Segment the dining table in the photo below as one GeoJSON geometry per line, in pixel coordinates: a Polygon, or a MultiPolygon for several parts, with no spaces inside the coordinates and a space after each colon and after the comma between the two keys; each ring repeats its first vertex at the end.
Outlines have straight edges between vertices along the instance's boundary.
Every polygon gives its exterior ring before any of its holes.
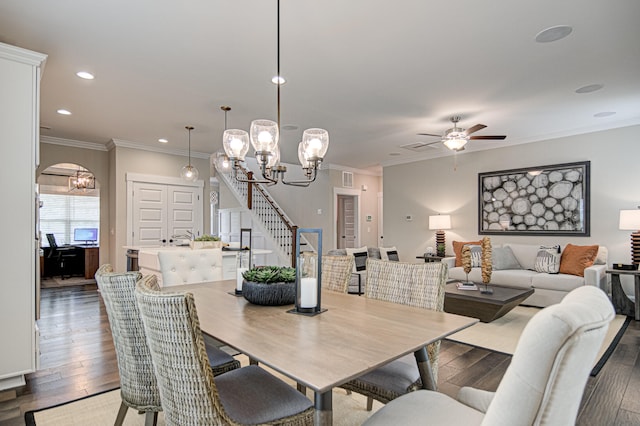
{"type": "Polygon", "coordinates": [[[253,362],[267,366],[314,392],[314,424],[324,426],[333,424],[332,389],[405,355],[414,352],[424,388],[435,390],[436,386],[425,346],[475,324],[478,319],[326,290],[321,291],[321,308],[327,310],[314,316],[291,313],[293,305],[281,306],[256,305],[234,295],[235,279],[165,288],[163,292],[188,292],[193,293],[202,332],[246,355],[253,362]]]}

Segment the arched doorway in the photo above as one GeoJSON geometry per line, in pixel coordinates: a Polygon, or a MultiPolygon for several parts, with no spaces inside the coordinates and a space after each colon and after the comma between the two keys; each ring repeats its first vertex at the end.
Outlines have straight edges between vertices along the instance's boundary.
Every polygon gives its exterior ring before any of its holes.
{"type": "Polygon", "coordinates": [[[99,184],[91,171],[77,164],[61,163],[48,167],[37,178],[40,201],[40,206],[38,218],[38,227],[40,235],[41,257],[41,285],[45,287],[86,284],[95,282],[93,278],[99,262],[100,206],[100,191],[99,184]]]}

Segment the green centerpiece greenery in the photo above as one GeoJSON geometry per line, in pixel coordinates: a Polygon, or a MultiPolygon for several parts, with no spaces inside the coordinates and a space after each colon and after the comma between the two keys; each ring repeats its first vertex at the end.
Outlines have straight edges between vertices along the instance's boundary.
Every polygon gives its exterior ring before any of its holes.
{"type": "Polygon", "coordinates": [[[275,306],[292,304],[295,303],[295,288],[296,272],[295,268],[274,266],[262,266],[252,268],[243,273],[242,295],[252,304],[275,306]]]}
{"type": "Polygon", "coordinates": [[[220,241],[220,237],[206,234],[203,235],[194,239],[194,241],[220,241]]]}

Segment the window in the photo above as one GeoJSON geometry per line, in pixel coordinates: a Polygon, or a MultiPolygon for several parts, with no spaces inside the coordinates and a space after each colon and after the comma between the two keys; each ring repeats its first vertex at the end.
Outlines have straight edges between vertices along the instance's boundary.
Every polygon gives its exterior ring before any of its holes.
{"type": "MultiPolygon", "coordinates": [[[[100,210],[99,196],[47,194],[41,194],[42,207],[40,210],[40,231],[43,236],[52,232],[55,236],[58,245],[74,243],[73,238],[73,232],[75,228],[99,228],[100,210]]],[[[43,244],[48,244],[46,238],[43,238],[43,244]]]]}

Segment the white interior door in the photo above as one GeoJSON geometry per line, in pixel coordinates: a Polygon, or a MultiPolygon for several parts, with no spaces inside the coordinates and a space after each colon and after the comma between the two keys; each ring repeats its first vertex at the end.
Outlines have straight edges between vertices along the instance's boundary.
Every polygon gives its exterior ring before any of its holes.
{"type": "Polygon", "coordinates": [[[203,192],[199,188],[180,186],[167,186],[167,226],[169,237],[173,235],[185,235],[187,231],[192,232],[196,237],[202,235],[202,202],[199,192],[203,192]]]}
{"type": "Polygon", "coordinates": [[[338,206],[337,229],[338,233],[337,238],[338,242],[336,247],[340,248],[355,248],[357,239],[357,223],[356,200],[356,196],[346,195],[337,195],[337,202],[338,206]]]}
{"type": "Polygon", "coordinates": [[[141,182],[133,182],[133,188],[132,211],[133,215],[132,222],[132,233],[133,245],[138,246],[156,246],[161,244],[163,240],[167,240],[167,186],[162,184],[157,184],[141,182]]]}

